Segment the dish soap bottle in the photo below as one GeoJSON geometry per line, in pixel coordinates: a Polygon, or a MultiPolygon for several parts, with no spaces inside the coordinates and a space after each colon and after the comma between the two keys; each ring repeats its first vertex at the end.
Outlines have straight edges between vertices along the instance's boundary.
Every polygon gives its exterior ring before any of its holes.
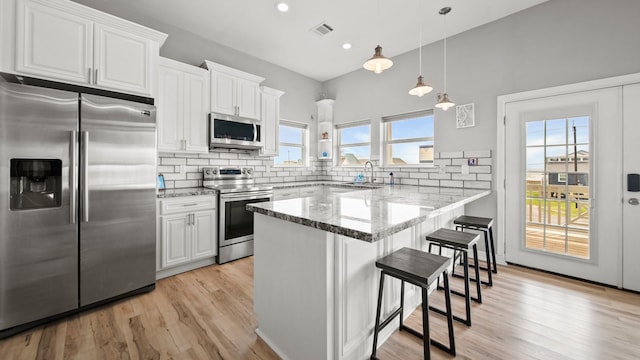
{"type": "Polygon", "coordinates": [[[393,172],[390,172],[389,175],[389,184],[392,185],[394,184],[394,177],[393,172]]]}

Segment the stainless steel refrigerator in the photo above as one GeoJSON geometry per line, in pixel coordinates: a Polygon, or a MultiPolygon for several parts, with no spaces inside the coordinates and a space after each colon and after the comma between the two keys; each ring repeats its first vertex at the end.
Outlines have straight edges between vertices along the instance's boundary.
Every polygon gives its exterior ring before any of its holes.
{"type": "Polygon", "coordinates": [[[126,295],[153,289],[155,280],[156,219],[155,215],[156,141],[155,110],[152,99],[140,98],[143,103],[84,93],[87,89],[68,86],[70,91],[26,85],[30,83],[54,87],[60,84],[2,74],[0,78],[0,337],[5,337],[43,321],[126,295]]]}

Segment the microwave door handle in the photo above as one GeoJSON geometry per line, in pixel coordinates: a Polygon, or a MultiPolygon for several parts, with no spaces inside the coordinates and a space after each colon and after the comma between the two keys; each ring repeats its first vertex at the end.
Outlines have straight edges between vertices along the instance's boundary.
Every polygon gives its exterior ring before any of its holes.
{"type": "Polygon", "coordinates": [[[257,128],[257,124],[255,123],[251,124],[253,125],[253,142],[256,142],[257,140],[258,135],[257,133],[258,129],[257,128]]]}

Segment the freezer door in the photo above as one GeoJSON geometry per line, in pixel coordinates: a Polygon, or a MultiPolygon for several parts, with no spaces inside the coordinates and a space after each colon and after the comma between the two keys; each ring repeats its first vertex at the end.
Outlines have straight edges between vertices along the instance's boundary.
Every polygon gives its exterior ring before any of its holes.
{"type": "Polygon", "coordinates": [[[156,221],[155,211],[156,197],[156,140],[155,107],[147,105],[86,94],[81,96],[80,145],[81,167],[80,208],[80,305],[84,306],[153,284],[155,280],[156,221]]]}
{"type": "Polygon", "coordinates": [[[78,305],[78,241],[77,225],[74,219],[75,205],[74,179],[75,153],[78,118],[78,94],[5,82],[0,78],[0,331],[19,325],[75,309],[78,305]]]}

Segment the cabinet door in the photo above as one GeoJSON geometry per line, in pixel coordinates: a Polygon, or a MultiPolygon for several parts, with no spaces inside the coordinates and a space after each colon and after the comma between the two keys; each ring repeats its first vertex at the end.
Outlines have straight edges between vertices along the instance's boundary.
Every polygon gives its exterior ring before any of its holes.
{"type": "Polygon", "coordinates": [[[301,187],[299,190],[299,197],[307,197],[314,196],[322,194],[322,191],[323,187],[321,186],[310,186],[306,187],[301,187]]]}
{"type": "Polygon", "coordinates": [[[184,129],[186,140],[186,150],[192,152],[200,152],[207,153],[209,148],[207,141],[207,116],[209,109],[208,101],[209,95],[209,89],[208,72],[203,76],[198,76],[184,72],[184,93],[183,97],[184,107],[184,129]]]}
{"type": "Polygon", "coordinates": [[[191,227],[189,224],[189,215],[183,213],[174,215],[162,216],[162,262],[161,267],[164,268],[171,266],[182,264],[191,260],[190,247],[190,235],[191,227]]]}
{"type": "Polygon", "coordinates": [[[261,141],[263,146],[260,152],[261,155],[272,156],[277,156],[279,151],[279,96],[265,93],[262,93],[261,98],[261,116],[262,120],[261,129],[261,141]]]}
{"type": "Polygon", "coordinates": [[[93,23],[80,17],[76,16],[26,0],[19,0],[17,4],[16,33],[16,70],[21,73],[37,75],[44,77],[71,81],[81,83],[89,83],[93,60],[92,46],[93,38],[93,23]]]}
{"type": "Polygon", "coordinates": [[[183,145],[184,134],[183,107],[184,106],[182,72],[165,66],[160,65],[158,72],[158,80],[159,82],[157,102],[158,149],[160,151],[177,151],[184,150],[183,145]]]}
{"type": "Polygon", "coordinates": [[[222,72],[212,71],[211,74],[211,111],[218,113],[232,115],[236,115],[236,80],[237,78],[222,72]]]}
{"type": "Polygon", "coordinates": [[[283,200],[287,199],[296,198],[299,196],[299,192],[298,188],[285,188],[281,189],[275,189],[273,192],[273,200],[283,200]]]}
{"type": "Polygon", "coordinates": [[[94,76],[97,85],[127,92],[133,92],[147,95],[151,94],[152,58],[153,43],[151,40],[100,24],[95,24],[94,53],[94,76]]]}
{"type": "Polygon", "coordinates": [[[236,104],[238,108],[238,116],[259,120],[260,118],[260,93],[259,84],[255,82],[239,78],[238,77],[237,82],[236,104]]]}
{"type": "Polygon", "coordinates": [[[193,251],[192,258],[193,260],[201,258],[215,256],[217,252],[217,244],[216,240],[217,236],[216,227],[216,211],[201,211],[193,213],[194,222],[192,232],[192,247],[193,251]]]}

